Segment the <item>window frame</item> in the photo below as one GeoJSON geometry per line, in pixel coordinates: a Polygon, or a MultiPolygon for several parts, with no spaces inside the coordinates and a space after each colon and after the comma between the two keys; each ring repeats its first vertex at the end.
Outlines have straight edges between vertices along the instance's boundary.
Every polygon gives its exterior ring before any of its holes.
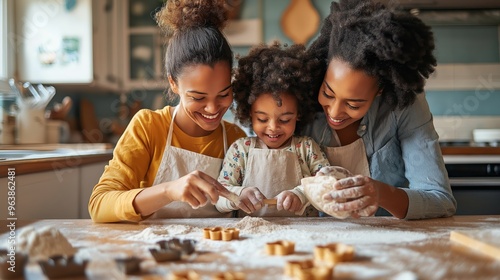
{"type": "Polygon", "coordinates": [[[8,79],[14,76],[14,70],[15,56],[14,49],[11,43],[11,39],[14,33],[14,20],[13,16],[14,12],[14,0],[0,0],[0,27],[2,35],[0,38],[0,92],[5,93],[10,93],[10,88],[8,84],[8,79]]]}

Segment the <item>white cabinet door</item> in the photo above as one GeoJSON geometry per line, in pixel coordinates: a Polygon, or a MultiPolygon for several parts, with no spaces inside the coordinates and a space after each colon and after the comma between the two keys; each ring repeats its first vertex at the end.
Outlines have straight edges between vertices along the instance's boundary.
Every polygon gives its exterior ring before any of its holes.
{"type": "Polygon", "coordinates": [[[123,83],[122,70],[124,63],[122,39],[122,19],[125,15],[121,14],[123,8],[120,6],[124,5],[123,0],[92,0],[93,42],[94,83],[97,87],[117,91],[122,89],[123,83]]]}
{"type": "Polygon", "coordinates": [[[90,217],[88,210],[88,204],[93,188],[98,182],[104,170],[105,165],[109,162],[101,162],[97,163],[86,165],[80,167],[80,179],[81,177],[79,193],[80,201],[79,214],[79,218],[89,219],[90,217]]]}
{"type": "MultiPolygon", "coordinates": [[[[78,192],[80,180],[79,168],[65,168],[57,170],[23,175],[17,175],[12,178],[15,183],[15,215],[10,217],[15,217],[21,220],[46,219],[71,219],[78,218],[78,205],[79,201],[78,192]]],[[[9,178],[0,178],[0,187],[2,200],[7,201],[8,187],[9,178]]],[[[6,219],[7,215],[7,204],[2,202],[0,211],[1,219],[6,219]]]]}
{"type": "Polygon", "coordinates": [[[35,83],[89,83],[93,81],[92,44],[92,0],[66,1],[22,0],[16,0],[16,48],[18,52],[18,66],[19,80],[35,83]]]}

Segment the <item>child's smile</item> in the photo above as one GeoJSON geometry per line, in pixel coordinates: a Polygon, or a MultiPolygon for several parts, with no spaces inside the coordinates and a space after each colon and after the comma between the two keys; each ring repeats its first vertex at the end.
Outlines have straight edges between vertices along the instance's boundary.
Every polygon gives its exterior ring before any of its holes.
{"type": "Polygon", "coordinates": [[[294,133],[298,114],[297,111],[297,101],[295,97],[285,93],[280,95],[281,101],[281,106],[278,106],[278,101],[273,98],[271,94],[264,94],[259,96],[252,105],[251,113],[253,130],[262,141],[271,149],[275,149],[284,147],[290,143],[290,140],[294,133]]]}

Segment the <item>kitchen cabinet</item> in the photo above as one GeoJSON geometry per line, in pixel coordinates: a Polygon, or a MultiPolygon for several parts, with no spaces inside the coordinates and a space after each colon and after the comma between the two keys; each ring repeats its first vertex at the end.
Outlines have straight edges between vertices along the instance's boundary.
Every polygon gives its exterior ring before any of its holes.
{"type": "Polygon", "coordinates": [[[86,219],[90,218],[88,211],[88,204],[93,188],[98,182],[104,170],[104,167],[108,164],[107,160],[106,162],[100,162],[82,166],[80,168],[80,176],[79,201],[79,218],[86,219]]]}
{"type": "Polygon", "coordinates": [[[165,34],[161,32],[154,19],[155,11],[163,5],[163,1],[154,1],[128,0],[123,2],[121,9],[123,31],[123,38],[122,42],[123,50],[124,67],[122,67],[122,77],[124,77],[124,87],[128,90],[144,90],[165,89],[167,85],[164,73],[164,57],[168,40],[165,34]]]}
{"type": "Polygon", "coordinates": [[[100,88],[108,89],[114,91],[119,91],[123,89],[123,78],[121,70],[124,66],[124,53],[122,44],[120,43],[123,39],[122,26],[122,12],[123,1],[117,0],[93,0],[92,5],[93,41],[93,61],[94,67],[93,80],[92,84],[100,88]]]}
{"type": "Polygon", "coordinates": [[[17,69],[20,80],[36,83],[71,83],[75,84],[92,82],[93,78],[92,50],[92,0],[80,0],[71,5],[61,1],[25,0],[16,0],[15,4],[16,39],[18,54],[17,69]]]}
{"type": "Polygon", "coordinates": [[[42,83],[58,85],[74,85],[91,86],[95,88],[117,91],[123,87],[123,82],[120,77],[122,65],[121,36],[120,6],[122,1],[114,0],[46,1],[42,0],[17,0],[15,4],[16,45],[18,53],[16,66],[19,80],[35,83],[42,83]]]}
{"type": "MultiPolygon", "coordinates": [[[[104,166],[108,164],[108,161],[107,161],[67,168],[62,168],[56,163],[53,164],[53,170],[29,174],[17,175],[14,178],[16,188],[15,193],[15,217],[19,220],[48,219],[65,219],[90,218],[88,211],[88,202],[93,188],[98,181],[104,170],[104,166]]],[[[8,177],[0,178],[0,190],[2,194],[7,194],[8,183],[9,181],[8,177]]],[[[0,208],[0,219],[6,219],[7,215],[7,206],[0,208]]]]}
{"type": "MultiPolygon", "coordinates": [[[[44,172],[22,175],[18,175],[14,177],[15,185],[15,217],[19,220],[48,219],[78,218],[78,214],[79,192],[78,194],[80,176],[78,167],[58,169],[56,166],[53,170],[44,172]]],[[[7,194],[8,178],[0,178],[0,186],[2,197],[7,194]]],[[[7,205],[2,203],[3,207],[0,210],[2,220],[7,217],[7,205]]]]}

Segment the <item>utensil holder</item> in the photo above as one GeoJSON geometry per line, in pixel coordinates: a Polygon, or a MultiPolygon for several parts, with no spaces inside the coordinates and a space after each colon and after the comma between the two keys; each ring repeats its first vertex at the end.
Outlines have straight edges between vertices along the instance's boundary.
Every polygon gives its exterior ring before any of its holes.
{"type": "Polygon", "coordinates": [[[20,108],[18,112],[16,120],[17,136],[17,144],[36,144],[45,143],[46,139],[46,127],[45,110],[40,108],[20,108]]]}

